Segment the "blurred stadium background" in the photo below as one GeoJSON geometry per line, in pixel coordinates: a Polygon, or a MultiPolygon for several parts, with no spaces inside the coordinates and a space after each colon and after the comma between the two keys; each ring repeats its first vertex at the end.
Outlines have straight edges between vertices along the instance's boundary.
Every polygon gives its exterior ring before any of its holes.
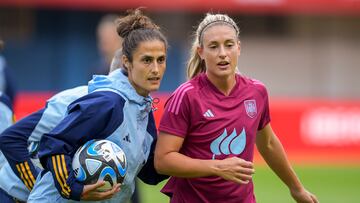
{"type": "MultiPolygon", "coordinates": [[[[101,17],[109,12],[123,14],[126,9],[142,6],[147,7],[147,12],[164,30],[170,43],[167,71],[159,92],[155,96],[160,98],[159,109],[156,113],[157,121],[161,115],[163,105],[169,94],[181,83],[185,81],[185,65],[190,45],[193,28],[207,11],[227,13],[237,21],[241,30],[241,56],[239,62],[239,68],[242,73],[260,80],[267,85],[270,96],[270,105],[273,126],[284,146],[292,163],[306,187],[317,195],[321,202],[360,202],[359,190],[360,172],[360,0],[174,0],[170,1],[162,0],[101,0],[0,0],[0,35],[6,44],[3,53],[9,66],[14,74],[15,82],[19,91],[15,105],[16,116],[19,119],[45,105],[45,100],[58,91],[86,83],[100,58],[96,44],[96,26],[101,17]]],[[[292,202],[286,188],[266,166],[257,154],[255,162],[257,171],[254,178],[258,202],[272,202],[283,203],[292,202]]],[[[159,192],[161,186],[152,187],[141,185],[142,202],[168,202],[167,198],[159,192]]]]}

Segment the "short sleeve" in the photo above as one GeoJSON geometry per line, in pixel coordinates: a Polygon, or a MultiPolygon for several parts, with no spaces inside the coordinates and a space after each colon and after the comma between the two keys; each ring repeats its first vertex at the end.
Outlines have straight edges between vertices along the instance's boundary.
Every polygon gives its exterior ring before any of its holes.
{"type": "Polygon", "coordinates": [[[182,137],[186,136],[190,127],[190,111],[189,98],[187,92],[181,91],[176,91],[168,100],[165,105],[164,113],[160,122],[159,131],[163,132],[182,137]]]}
{"type": "Polygon", "coordinates": [[[259,130],[263,129],[268,123],[270,123],[271,118],[270,117],[269,102],[268,93],[265,87],[264,85],[261,89],[263,102],[262,101],[263,107],[260,109],[262,109],[261,116],[259,124],[258,129],[259,130]]]}

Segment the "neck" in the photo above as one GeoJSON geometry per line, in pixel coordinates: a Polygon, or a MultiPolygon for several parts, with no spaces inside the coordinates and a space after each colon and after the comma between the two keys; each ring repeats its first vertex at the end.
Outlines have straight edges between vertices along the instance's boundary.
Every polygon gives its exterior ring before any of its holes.
{"type": "Polygon", "coordinates": [[[129,78],[129,81],[130,83],[133,87],[138,95],[145,97],[146,97],[148,96],[150,92],[142,88],[135,83],[134,82],[134,81],[129,78]]]}
{"type": "Polygon", "coordinates": [[[209,74],[207,74],[207,76],[211,83],[221,92],[226,96],[228,96],[229,95],[231,91],[234,87],[236,83],[236,81],[235,74],[234,74],[227,76],[220,77],[216,76],[213,76],[209,74]]]}

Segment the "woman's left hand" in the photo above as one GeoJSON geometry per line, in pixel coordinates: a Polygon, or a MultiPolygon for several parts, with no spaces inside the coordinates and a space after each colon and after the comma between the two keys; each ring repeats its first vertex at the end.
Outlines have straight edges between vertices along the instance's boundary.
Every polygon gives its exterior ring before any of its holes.
{"type": "Polygon", "coordinates": [[[319,202],[316,196],[305,189],[304,188],[300,190],[295,190],[291,191],[292,198],[293,197],[296,201],[298,203],[317,203],[319,202]]]}

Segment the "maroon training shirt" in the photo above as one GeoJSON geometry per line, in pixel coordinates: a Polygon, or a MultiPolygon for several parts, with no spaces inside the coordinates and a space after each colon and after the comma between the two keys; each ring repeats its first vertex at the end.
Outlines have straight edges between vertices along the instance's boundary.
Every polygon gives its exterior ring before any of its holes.
{"type": "MultiPolygon", "coordinates": [[[[184,138],[184,142],[179,152],[191,158],[202,159],[217,159],[219,160],[235,156],[248,161],[253,161],[253,154],[256,135],[257,131],[263,128],[270,122],[268,96],[265,86],[258,81],[250,79],[236,73],[236,85],[227,97],[217,89],[208,79],[206,74],[202,73],[191,80],[181,85],[171,96],[166,104],[163,116],[158,130],[184,138]]],[[[253,203],[255,200],[252,181],[248,184],[242,185],[229,181],[227,181],[219,177],[211,176],[213,177],[191,178],[183,178],[171,177],[162,190],[162,192],[172,197],[171,202],[178,203],[182,202],[191,203],[195,202],[216,203],[253,203]]]]}

